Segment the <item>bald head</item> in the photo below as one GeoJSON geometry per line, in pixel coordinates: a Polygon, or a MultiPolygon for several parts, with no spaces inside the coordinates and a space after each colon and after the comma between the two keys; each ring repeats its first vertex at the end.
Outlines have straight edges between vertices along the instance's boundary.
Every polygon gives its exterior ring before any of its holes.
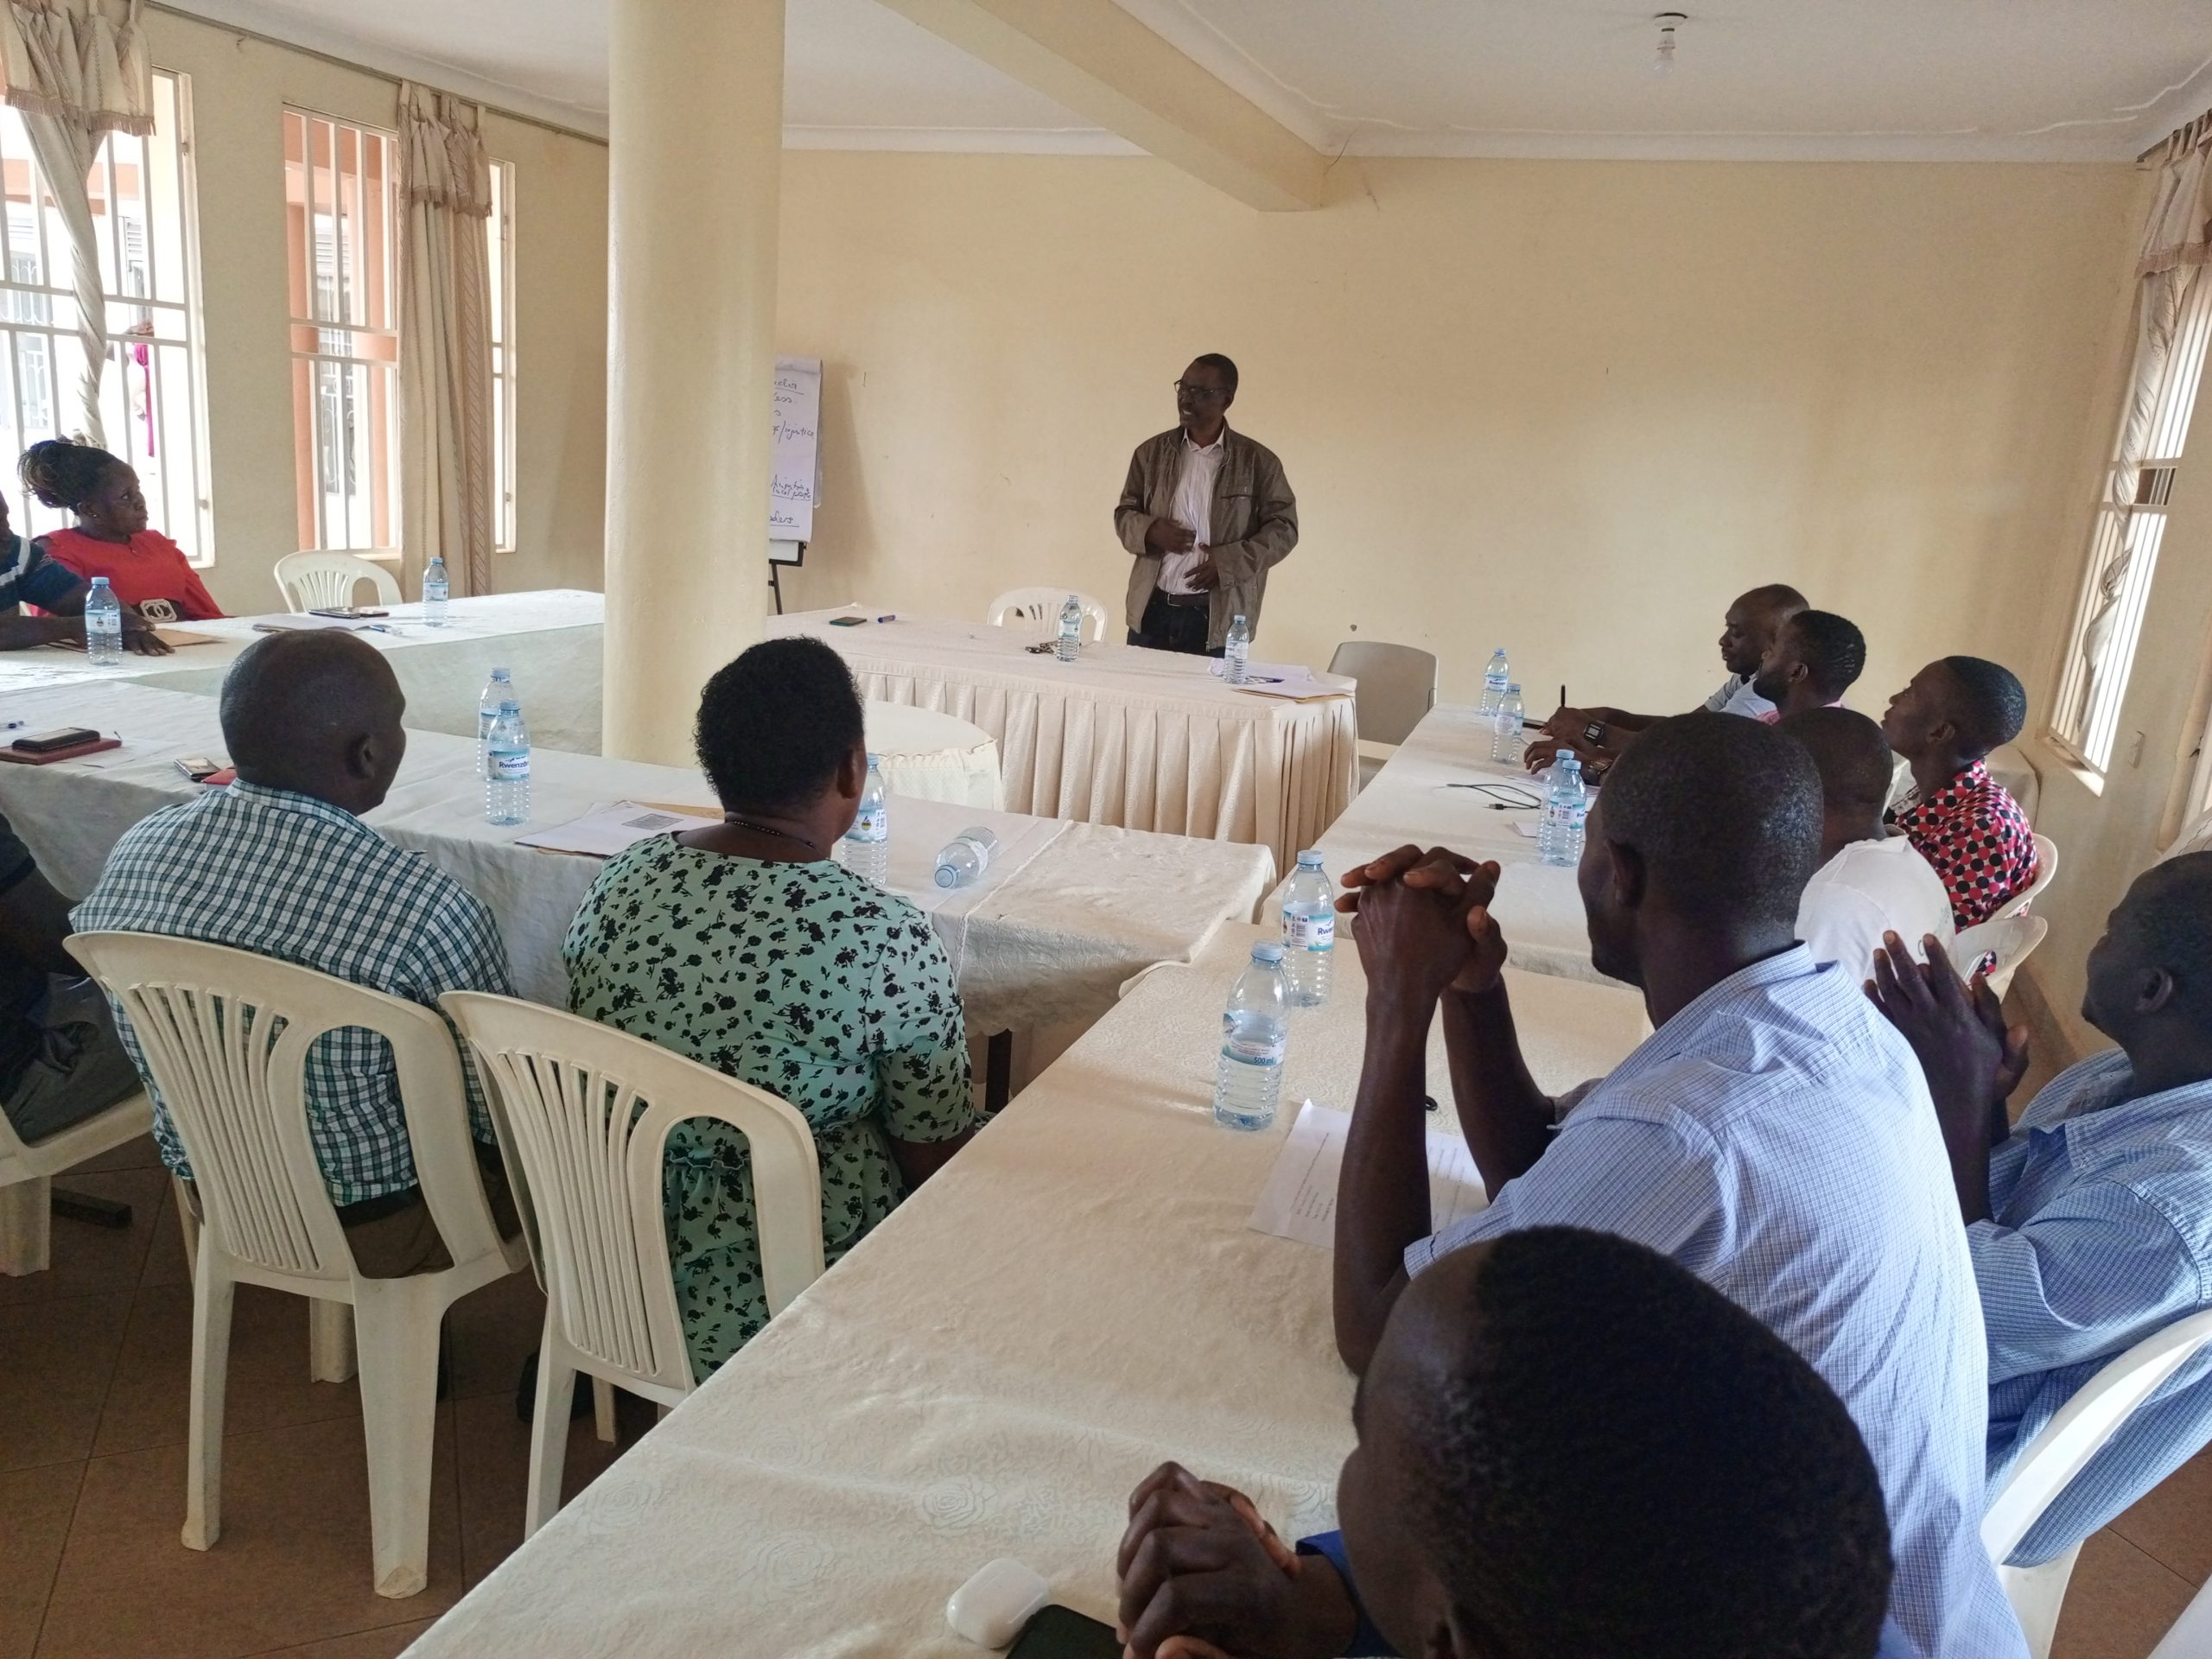
{"type": "Polygon", "coordinates": [[[1840,708],[1816,708],[1786,716],[1777,728],[1802,746],[1812,758],[1820,778],[1825,808],[1822,862],[1852,841],[1881,839],[1885,833],[1882,821],[1893,774],[1893,756],[1879,725],[1864,715],[1840,708]]]}
{"type": "Polygon", "coordinates": [[[349,632],[321,630],[273,633],[251,645],[233,664],[221,689],[220,715],[226,744],[240,778],[247,783],[309,795],[359,814],[381,804],[404,753],[404,694],[383,655],[349,632]]]}

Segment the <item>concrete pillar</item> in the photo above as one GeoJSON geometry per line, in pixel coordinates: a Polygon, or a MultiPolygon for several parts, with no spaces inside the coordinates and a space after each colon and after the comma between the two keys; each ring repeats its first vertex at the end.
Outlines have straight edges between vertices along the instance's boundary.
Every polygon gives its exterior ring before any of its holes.
{"type": "Polygon", "coordinates": [[[613,0],[610,21],[610,314],[607,505],[604,751],[610,756],[688,765],[699,690],[709,675],[760,637],[766,598],[784,57],[785,0],[613,0]]]}

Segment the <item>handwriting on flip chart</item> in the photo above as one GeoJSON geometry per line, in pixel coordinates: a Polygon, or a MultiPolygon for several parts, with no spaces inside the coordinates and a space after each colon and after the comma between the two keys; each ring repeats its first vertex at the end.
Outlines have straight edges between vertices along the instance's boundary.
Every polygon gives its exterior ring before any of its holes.
{"type": "Polygon", "coordinates": [[[820,499],[819,426],[822,371],[819,359],[779,357],[774,375],[769,529],[771,540],[804,541],[811,539],[813,512],[820,499]]]}

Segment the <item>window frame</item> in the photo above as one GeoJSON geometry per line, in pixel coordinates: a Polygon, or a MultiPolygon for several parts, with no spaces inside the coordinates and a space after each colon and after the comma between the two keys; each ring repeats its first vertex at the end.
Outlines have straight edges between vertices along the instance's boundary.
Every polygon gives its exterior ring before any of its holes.
{"type": "MultiPolygon", "coordinates": [[[[282,106],[284,168],[292,167],[289,124],[302,122],[301,166],[308,181],[302,203],[305,230],[297,253],[307,264],[298,270],[287,226],[288,354],[292,365],[311,364],[302,411],[298,381],[294,384],[296,455],[305,458],[312,476],[295,475],[296,512],[302,485],[312,505],[315,539],[297,551],[344,551],[377,563],[397,565],[404,558],[404,480],[400,438],[403,320],[400,314],[402,207],[399,187],[400,141],[397,130],[286,102],[282,106]],[[318,122],[329,129],[332,149],[328,170],[336,175],[340,134],[351,132],[360,145],[353,184],[356,230],[366,212],[365,144],[373,138],[383,151],[382,321],[357,321],[346,313],[359,292],[372,286],[355,250],[351,265],[344,205],[334,198],[330,223],[329,318],[313,315],[324,308],[321,227],[318,225],[315,137],[318,122]],[[350,530],[334,540],[329,522],[325,449],[339,435],[325,429],[325,397],[335,394],[342,404],[354,395],[354,371],[360,372],[360,395],[369,406],[364,432],[372,469],[378,440],[374,411],[376,377],[385,378],[383,487],[388,541],[376,541],[373,525],[379,507],[372,494],[366,503],[372,537],[365,545],[352,539],[350,530]],[[363,340],[389,342],[388,356],[359,350],[363,340]],[[296,283],[309,315],[294,310],[289,295],[296,283]],[[313,330],[315,350],[301,350],[301,335],[313,330]],[[297,424],[303,412],[310,425],[303,438],[297,424]]],[[[355,456],[341,445],[335,470],[354,477],[355,456]]],[[[350,482],[336,493],[350,513],[358,489],[350,482]]],[[[287,181],[284,200],[288,219],[292,205],[287,181]]]]}
{"type": "Polygon", "coordinates": [[[2044,736],[2063,758],[2101,782],[2110,772],[2142,628],[2148,611],[2175,476],[2182,461],[2212,346],[2212,276],[2199,272],[2180,302],[2172,349],[2161,372],[2132,502],[2114,504],[2120,437],[2117,434],[2093,511],[2081,581],[2056,680],[2057,690],[2044,736]],[[2113,604],[2102,685],[2096,683],[2082,646],[2105,573],[2121,549],[2133,543],[2121,591],[2113,604]]]}
{"type": "Polygon", "coordinates": [[[517,373],[515,293],[515,193],[517,168],[512,162],[494,159],[490,162],[493,210],[487,220],[487,264],[492,289],[487,297],[493,441],[491,512],[493,550],[496,554],[517,551],[517,373]]]}
{"type": "MultiPolygon", "coordinates": [[[[154,169],[170,157],[156,154],[156,135],[106,134],[89,173],[101,246],[108,362],[102,381],[102,418],[110,448],[134,467],[156,462],[148,480],[154,527],[173,537],[194,569],[211,569],[216,563],[192,79],[188,73],[156,67],[152,71],[157,120],[166,102],[173,111],[174,180],[157,186],[154,169]],[[148,236],[140,257],[148,290],[162,289],[160,238],[152,223],[158,196],[173,188],[177,291],[126,293],[123,172],[135,165],[140,170],[137,197],[148,236]],[[162,388],[173,362],[184,382],[181,410],[157,390],[144,410],[155,433],[143,452],[135,439],[118,435],[111,419],[134,423],[128,377],[137,371],[162,388]],[[167,462],[179,448],[188,459],[180,479],[167,462]],[[149,348],[146,365],[132,360],[138,346],[149,348]]],[[[21,210],[27,225],[16,225],[14,202],[0,207],[0,400],[10,406],[16,435],[22,448],[42,437],[69,435],[83,425],[66,364],[79,360],[71,248],[50,232],[46,206],[51,190],[34,153],[6,157],[26,169],[30,200],[21,210]],[[22,383],[27,346],[36,345],[45,385],[45,420],[27,422],[22,383]]],[[[29,537],[68,524],[69,515],[26,497],[17,504],[14,526],[29,537]]]]}

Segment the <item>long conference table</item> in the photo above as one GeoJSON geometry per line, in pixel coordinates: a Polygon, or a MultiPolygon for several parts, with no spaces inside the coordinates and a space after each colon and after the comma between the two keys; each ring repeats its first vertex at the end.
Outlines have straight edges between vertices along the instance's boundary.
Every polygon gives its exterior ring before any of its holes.
{"type": "Polygon", "coordinates": [[[1039,815],[1266,845],[1283,868],[1345,810],[1357,783],[1357,736],[1353,680],[1317,673],[1309,701],[1291,701],[1225,685],[1205,658],[1088,641],[1074,664],[1028,651],[1039,640],[1033,628],[904,615],[877,621],[881,613],[853,607],[770,619],[770,634],[819,638],[842,654],[868,698],[938,710],[975,723],[998,742],[1009,807],[1039,815]],[[836,617],[863,619],[856,626],[836,626],[836,617]]]}
{"type": "MultiPolygon", "coordinates": [[[[893,798],[891,883],[929,910],[956,967],[971,1031],[982,1033],[1092,1019],[1110,1006],[1119,983],[1147,964],[1192,955],[1224,920],[1246,921],[1276,874],[1266,849],[1048,821],[946,803],[893,798]],[[944,896],[932,884],[935,853],[958,831],[976,823],[994,829],[1007,853],[980,883],[944,896]]],[[[519,845],[518,841],[621,800],[711,808],[713,796],[697,772],[539,748],[533,755],[533,816],[522,827],[486,824],[474,740],[432,731],[413,731],[391,797],[367,820],[398,844],[419,850],[485,900],[500,926],[522,995],[556,1006],[566,1002],[559,945],[601,861],[519,845]]],[[[175,766],[180,756],[224,754],[215,699],[127,682],[83,682],[0,694],[0,714],[37,728],[82,724],[122,738],[122,748],[43,766],[0,765],[0,807],[62,892],[86,892],[123,830],[157,809],[190,798],[198,789],[175,766]]]]}
{"type": "MultiPolygon", "coordinates": [[[[1351,1383],[1331,1336],[1328,1251],[1248,1230],[1247,1221],[1301,1098],[1348,1109],[1360,1066],[1362,981],[1355,950],[1341,950],[1332,1002],[1294,1019],[1282,1109],[1273,1129],[1247,1135],[1217,1128],[1209,1115],[1222,996],[1262,928],[1224,928],[1193,963],[1157,967],[950,1163],[406,1650],[415,1659],[607,1659],[744,1653],[799,1659],[977,1655],[944,1624],[945,1597],[988,1560],[1012,1554],[1051,1580],[1054,1600],[1111,1622],[1114,1554],[1134,1484],[1167,1458],[1246,1489],[1287,1536],[1332,1525],[1336,1473],[1351,1445],[1351,1383]]],[[[1611,1068],[1640,1039],[1643,1009],[1627,991],[1507,969],[1523,1043],[1538,1084],[1555,1090],[1611,1068]]],[[[1449,1099],[1439,1038],[1431,1052],[1431,1092],[1449,1099]]]]}

